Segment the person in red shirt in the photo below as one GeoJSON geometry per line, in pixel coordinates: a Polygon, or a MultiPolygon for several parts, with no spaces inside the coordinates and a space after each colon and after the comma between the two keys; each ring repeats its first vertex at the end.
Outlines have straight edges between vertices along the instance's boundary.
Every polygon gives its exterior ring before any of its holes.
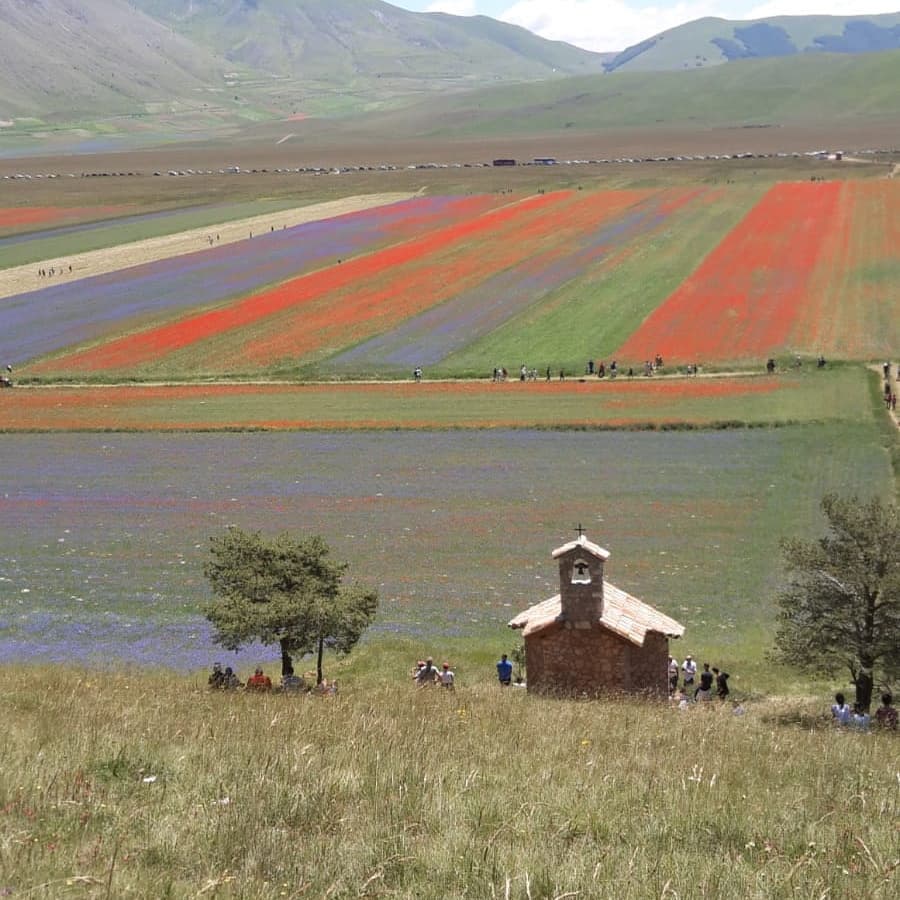
{"type": "Polygon", "coordinates": [[[271,691],[272,687],[271,679],[265,675],[262,668],[258,667],[255,670],[254,675],[249,678],[246,686],[247,690],[251,691],[264,692],[271,691]]]}
{"type": "Polygon", "coordinates": [[[875,716],[876,724],[883,729],[896,731],[898,726],[898,710],[892,705],[893,697],[888,691],[882,695],[882,706],[877,709],[875,716]]]}

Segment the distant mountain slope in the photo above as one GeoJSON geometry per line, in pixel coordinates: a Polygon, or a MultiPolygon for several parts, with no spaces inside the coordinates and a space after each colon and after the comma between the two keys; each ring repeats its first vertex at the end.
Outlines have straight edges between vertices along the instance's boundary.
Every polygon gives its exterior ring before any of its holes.
{"type": "MultiPolygon", "coordinates": [[[[422,94],[499,82],[527,82],[574,74],[601,73],[609,55],[595,54],[563,43],[544,40],[521,28],[482,17],[466,18],[434,13],[411,13],[376,0],[0,0],[0,122],[35,120],[39,127],[138,114],[169,126],[174,115],[189,128],[277,118],[296,113],[341,113],[392,105],[422,94]]],[[[133,128],[153,127],[140,121],[133,128]]]]}
{"type": "Polygon", "coordinates": [[[888,14],[864,16],[785,16],[749,21],[733,21],[716,18],[703,18],[663,32],[617,54],[606,66],[607,71],[655,71],[706,67],[744,58],[761,58],[823,52],[834,53],[864,53],[900,48],[900,12],[888,14]]]}
{"type": "Polygon", "coordinates": [[[229,59],[268,73],[341,82],[387,77],[458,79],[471,81],[499,79],[536,80],[558,74],[581,74],[602,71],[604,57],[563,43],[544,40],[519,27],[482,17],[466,18],[437,13],[413,13],[377,0],[133,0],[136,6],[204,46],[209,47],[229,59]]]}
{"type": "Polygon", "coordinates": [[[433,99],[402,110],[383,113],[376,118],[350,123],[350,127],[402,137],[494,137],[561,132],[602,134],[605,129],[641,127],[753,127],[836,122],[900,122],[900,50],[882,53],[854,55],[809,55],[778,59],[744,60],[723,67],[676,72],[625,72],[614,77],[578,77],[526,86],[503,86],[433,99]]]}
{"type": "Polygon", "coordinates": [[[121,0],[3,0],[0,4],[0,118],[60,113],[69,121],[101,109],[109,113],[133,112],[137,102],[181,98],[214,80],[220,86],[226,61],[195,45],[121,0]]]}

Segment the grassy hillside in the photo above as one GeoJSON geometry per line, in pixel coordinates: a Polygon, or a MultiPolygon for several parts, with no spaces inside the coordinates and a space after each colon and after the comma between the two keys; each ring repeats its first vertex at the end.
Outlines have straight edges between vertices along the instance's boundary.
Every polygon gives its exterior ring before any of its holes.
{"type": "Polygon", "coordinates": [[[282,117],[294,113],[339,113],[394,103],[401,97],[497,81],[531,81],[577,73],[601,72],[605,57],[559,42],[546,41],[518,27],[480,17],[469,19],[446,15],[412,13],[380,2],[356,0],[268,0],[264,4],[242,0],[143,0],[133,4],[120,0],[88,0],[75,6],[62,0],[4,5],[0,9],[0,122],[77,123],[89,134],[96,130],[96,119],[125,115],[140,117],[138,121],[105,121],[100,131],[158,130],[163,138],[167,131],[209,129],[239,120],[282,117]]]}
{"type": "Polygon", "coordinates": [[[767,125],[844,120],[896,120],[900,113],[900,50],[882,53],[857,55],[814,55],[784,59],[744,60],[725,67],[673,73],[623,73],[614,77],[582,77],[525,86],[503,86],[430,100],[374,119],[364,127],[386,129],[399,136],[498,136],[629,127],[691,125],[697,127],[731,125],[767,125]]]}
{"type": "Polygon", "coordinates": [[[417,77],[474,81],[481,77],[533,79],[550,76],[556,71],[572,74],[602,70],[602,56],[566,44],[543,40],[521,28],[482,17],[464,18],[443,14],[413,13],[377,0],[270,0],[136,0],[140,8],[228,58],[264,72],[335,83],[363,78],[417,77]]]}
{"type": "Polygon", "coordinates": [[[742,716],[717,702],[684,710],[641,701],[543,701],[492,683],[493,656],[477,645],[450,660],[459,665],[457,689],[413,688],[406,670],[422,649],[414,642],[396,642],[352,656],[335,697],[211,693],[201,677],[140,672],[109,674],[13,667],[4,669],[1,794],[3,799],[3,886],[10,896],[283,898],[332,897],[552,898],[745,897],[889,897],[896,874],[896,738],[890,734],[837,733],[828,726],[826,692],[811,700],[744,701],[742,716]]]}
{"type": "Polygon", "coordinates": [[[227,63],[210,50],[203,49],[140,12],[124,0],[90,0],[76,5],[62,0],[44,0],[40,3],[0,3],[0,120],[45,115],[71,121],[99,111],[109,114],[143,111],[143,104],[162,100],[174,107],[186,103],[199,106],[198,91],[223,85],[222,74],[227,63]]]}
{"type": "Polygon", "coordinates": [[[820,52],[843,53],[863,53],[900,48],[900,12],[880,15],[856,16],[784,16],[744,21],[733,21],[711,17],[702,18],[661,33],[624,50],[607,64],[608,71],[659,71],[706,67],[741,58],[758,58],[820,52]]]}

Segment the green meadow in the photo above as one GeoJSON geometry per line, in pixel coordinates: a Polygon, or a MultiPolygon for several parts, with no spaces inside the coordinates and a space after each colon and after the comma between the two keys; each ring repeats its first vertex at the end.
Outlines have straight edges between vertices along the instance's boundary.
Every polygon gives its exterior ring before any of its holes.
{"type": "Polygon", "coordinates": [[[457,689],[413,688],[407,673],[410,658],[397,645],[358,652],[359,675],[340,682],[337,697],[222,694],[205,691],[202,676],[7,667],[0,705],[5,725],[0,740],[5,763],[0,779],[0,887],[8,896],[286,898],[326,897],[563,898],[739,897],[744,898],[891,898],[897,890],[897,735],[837,733],[822,715],[822,705],[800,700],[767,703],[710,704],[684,710],[644,701],[580,702],[541,700],[490,683],[491,657],[479,673],[461,670],[457,689]]]}

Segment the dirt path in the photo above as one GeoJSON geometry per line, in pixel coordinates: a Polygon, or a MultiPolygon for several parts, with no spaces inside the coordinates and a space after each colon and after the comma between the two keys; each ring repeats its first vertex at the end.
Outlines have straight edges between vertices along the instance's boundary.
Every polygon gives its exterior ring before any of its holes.
{"type": "Polygon", "coordinates": [[[107,273],[155,261],[179,256],[209,248],[211,238],[215,246],[250,239],[250,235],[260,235],[270,231],[401,201],[414,196],[410,193],[378,193],[345,198],[233,221],[103,249],[29,264],[0,271],[0,298],[6,297],[66,282],[107,273]],[[52,267],[57,271],[53,277],[40,277],[39,269],[48,270],[52,267]]]}

